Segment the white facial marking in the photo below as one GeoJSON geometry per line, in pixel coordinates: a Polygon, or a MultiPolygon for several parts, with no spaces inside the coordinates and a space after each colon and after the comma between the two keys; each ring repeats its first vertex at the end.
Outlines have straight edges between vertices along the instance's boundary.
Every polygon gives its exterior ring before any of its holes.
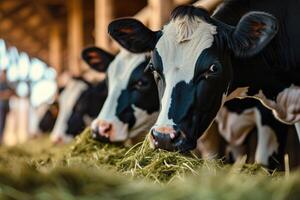
{"type": "MultiPolygon", "coordinates": [[[[110,139],[113,141],[122,141],[128,138],[128,125],[118,119],[116,112],[118,104],[118,99],[120,96],[122,91],[126,89],[131,75],[138,65],[145,61],[146,57],[146,54],[133,54],[123,49],[116,57],[110,65],[107,74],[108,74],[109,86],[108,96],[96,121],[104,120],[114,125],[114,129],[117,133],[110,139]]],[[[141,118],[147,118],[143,114],[145,113],[137,114],[135,112],[137,119],[141,118]]],[[[92,128],[96,128],[97,124],[96,122],[92,124],[92,128]]],[[[134,135],[138,134],[138,129],[135,131],[133,131],[133,136],[134,135]]],[[[137,126],[141,126],[138,123],[137,126]]],[[[133,130],[136,128],[133,126],[133,130]]],[[[136,112],[139,113],[139,111],[136,112]]]]}
{"type": "Polygon", "coordinates": [[[69,140],[65,132],[66,132],[67,126],[67,122],[70,117],[72,113],[72,110],[75,104],[82,92],[88,88],[88,85],[82,81],[71,79],[69,83],[66,86],[64,90],[61,94],[59,98],[59,112],[55,125],[51,134],[51,138],[54,142],[55,141],[60,138],[61,139],[65,139],[69,140]]]}
{"type": "Polygon", "coordinates": [[[163,31],[164,33],[157,44],[157,50],[161,57],[163,62],[163,73],[165,77],[166,87],[161,102],[161,110],[155,126],[168,125],[174,125],[173,120],[168,118],[168,112],[169,112],[172,100],[171,98],[172,92],[177,83],[182,81],[189,83],[192,79],[194,75],[195,64],[199,56],[206,49],[212,46],[214,39],[213,35],[217,34],[215,26],[209,24],[197,17],[190,19],[187,17],[182,17],[171,21],[170,23],[165,26],[163,31]]]}

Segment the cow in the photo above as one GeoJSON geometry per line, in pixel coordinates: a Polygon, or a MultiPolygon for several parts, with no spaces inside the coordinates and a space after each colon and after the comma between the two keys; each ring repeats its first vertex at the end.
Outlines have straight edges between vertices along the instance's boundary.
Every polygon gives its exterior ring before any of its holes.
{"type": "Polygon", "coordinates": [[[267,107],[272,110],[277,119],[290,124],[296,124],[296,128],[299,128],[300,112],[300,72],[300,47],[300,30],[297,26],[300,6],[297,0],[288,0],[283,4],[278,0],[227,0],[211,17],[207,10],[190,5],[180,6],[173,11],[169,23],[160,31],[152,31],[137,20],[129,18],[115,20],[109,26],[109,34],[124,47],[135,53],[151,52],[152,57],[147,69],[153,73],[160,91],[161,109],[157,121],[151,129],[151,140],[154,147],[174,151],[186,152],[196,147],[197,140],[211,124],[224,102],[237,97],[242,98],[251,97],[258,98],[267,107]]]}
{"type": "Polygon", "coordinates": [[[42,113],[41,117],[38,121],[38,132],[43,133],[51,133],[53,129],[57,119],[59,111],[59,107],[58,98],[64,89],[64,87],[59,87],[57,93],[57,94],[53,102],[49,104],[46,105],[45,109],[42,113]]]}
{"type": "MultiPolygon", "coordinates": [[[[106,77],[108,85],[108,96],[97,118],[91,123],[92,134],[93,138],[99,141],[113,143],[126,141],[128,139],[134,138],[147,132],[149,128],[153,125],[158,116],[159,104],[159,98],[156,83],[151,72],[144,72],[149,60],[148,54],[133,54],[124,49],[122,49],[107,68],[102,69],[103,72],[106,71],[106,77]]],[[[85,49],[86,53],[91,53],[96,56],[97,52],[93,51],[95,47],[85,49]]],[[[98,55],[100,61],[102,55],[98,55]]]]}
{"type": "Polygon", "coordinates": [[[216,119],[219,132],[228,143],[229,148],[232,149],[232,156],[233,160],[237,160],[245,154],[243,151],[243,147],[247,137],[252,134],[254,129],[256,129],[257,137],[257,142],[254,155],[254,161],[265,166],[275,166],[276,163],[270,158],[273,157],[282,164],[283,162],[283,157],[287,139],[288,125],[282,123],[275,118],[270,110],[264,107],[258,100],[250,98],[246,98],[244,99],[234,99],[226,102],[217,114],[216,119]]]}
{"type": "Polygon", "coordinates": [[[85,51],[82,52],[82,56],[88,65],[93,66],[94,71],[88,71],[79,77],[72,77],[65,87],[59,98],[59,113],[55,125],[51,134],[51,140],[55,143],[65,143],[71,141],[74,137],[82,132],[86,126],[88,126],[94,118],[96,118],[102,107],[107,96],[107,87],[105,79],[98,81],[95,83],[87,80],[89,80],[88,76],[96,73],[95,70],[100,71],[108,66],[114,58],[114,56],[107,52],[101,49],[97,48],[93,48],[94,52],[96,52],[97,56],[90,54],[85,51]],[[101,56],[102,60],[98,60],[98,55],[102,55],[101,56]]]}

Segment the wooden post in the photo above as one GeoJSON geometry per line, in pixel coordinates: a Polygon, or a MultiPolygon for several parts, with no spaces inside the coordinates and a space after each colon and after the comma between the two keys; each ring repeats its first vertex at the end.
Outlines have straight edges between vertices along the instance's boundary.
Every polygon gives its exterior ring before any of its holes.
{"type": "Polygon", "coordinates": [[[82,0],[68,0],[68,65],[69,71],[74,75],[80,75],[81,71],[81,63],[82,65],[81,57],[81,53],[83,46],[83,21],[82,4],[82,0]]]}
{"type": "Polygon", "coordinates": [[[57,23],[53,23],[51,27],[50,33],[49,46],[49,64],[56,70],[58,74],[60,74],[62,70],[62,57],[63,51],[62,53],[61,35],[61,28],[59,24],[57,23]]]}
{"type": "Polygon", "coordinates": [[[96,46],[100,47],[108,51],[111,51],[111,41],[107,32],[107,28],[109,23],[113,18],[113,1],[111,0],[95,0],[95,42],[96,46]]]}
{"type": "Polygon", "coordinates": [[[149,5],[151,9],[151,13],[150,28],[153,30],[157,30],[161,29],[164,24],[168,21],[170,14],[173,8],[174,4],[172,0],[148,0],[148,5],[149,5]]]}

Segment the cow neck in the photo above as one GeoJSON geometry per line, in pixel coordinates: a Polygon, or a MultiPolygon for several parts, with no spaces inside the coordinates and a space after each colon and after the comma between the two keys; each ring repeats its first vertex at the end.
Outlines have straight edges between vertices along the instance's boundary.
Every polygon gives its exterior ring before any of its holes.
{"type": "Polygon", "coordinates": [[[269,99],[275,100],[278,94],[286,88],[293,84],[291,80],[287,80],[283,79],[281,71],[273,70],[266,62],[262,55],[259,55],[252,58],[246,59],[240,59],[232,57],[233,78],[228,93],[232,95],[230,96],[237,97],[254,96],[261,92],[269,99]]]}

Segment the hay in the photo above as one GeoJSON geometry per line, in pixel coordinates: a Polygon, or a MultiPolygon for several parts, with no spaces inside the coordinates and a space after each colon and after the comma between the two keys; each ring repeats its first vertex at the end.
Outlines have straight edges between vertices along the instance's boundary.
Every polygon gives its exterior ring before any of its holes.
{"type": "Polygon", "coordinates": [[[298,199],[300,192],[300,171],[291,173],[287,178],[278,173],[271,173],[260,166],[252,165],[245,165],[243,160],[233,166],[225,165],[220,161],[208,161],[199,159],[194,154],[182,155],[178,153],[151,149],[147,140],[130,148],[125,146],[99,143],[91,139],[89,130],[87,129],[69,145],[60,148],[47,143],[43,144],[40,140],[33,141],[31,145],[27,144],[12,148],[0,148],[0,199],[111,199],[177,199],[223,199],[227,200],[244,199],[273,199],[277,200],[290,199],[298,199]],[[31,147],[41,145],[46,147],[38,147],[34,152],[31,147]]]}
{"type": "MultiPolygon", "coordinates": [[[[144,178],[159,183],[168,183],[178,179],[180,180],[184,179],[187,175],[198,175],[197,171],[203,168],[214,173],[218,170],[225,169],[226,167],[221,160],[203,160],[191,153],[184,155],[177,152],[170,152],[151,148],[148,138],[130,148],[122,145],[108,144],[99,143],[91,138],[91,134],[89,129],[86,129],[70,146],[62,155],[59,159],[52,159],[50,163],[48,158],[47,161],[55,167],[59,167],[63,166],[68,167],[81,165],[83,162],[85,166],[100,168],[105,168],[114,169],[123,174],[136,178],[144,178]]],[[[254,174],[260,173],[269,175],[268,171],[256,165],[244,165],[244,163],[239,166],[234,167],[236,174],[242,171],[254,174]]]]}

